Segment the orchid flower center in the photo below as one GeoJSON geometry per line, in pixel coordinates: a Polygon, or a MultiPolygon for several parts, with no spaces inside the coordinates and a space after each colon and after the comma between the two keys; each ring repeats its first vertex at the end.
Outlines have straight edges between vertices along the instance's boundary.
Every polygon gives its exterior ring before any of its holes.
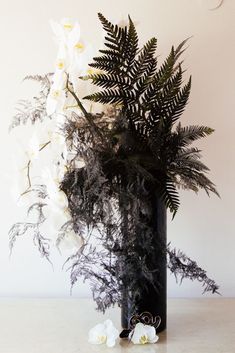
{"type": "Polygon", "coordinates": [[[61,91],[59,90],[52,90],[51,95],[54,99],[58,99],[60,97],[61,91]]]}
{"type": "Polygon", "coordinates": [[[100,344],[101,343],[102,344],[106,342],[107,338],[105,335],[101,335],[103,336],[98,336],[98,340],[100,344]]]}
{"type": "Polygon", "coordinates": [[[65,65],[64,60],[58,60],[57,64],[57,68],[61,70],[64,69],[65,65]]]}
{"type": "Polygon", "coordinates": [[[144,344],[148,343],[148,337],[146,335],[142,335],[140,338],[139,342],[142,344],[144,344]]]}
{"type": "Polygon", "coordinates": [[[74,26],[70,23],[64,23],[63,26],[65,30],[71,31],[73,27],[74,26]]]}
{"type": "Polygon", "coordinates": [[[79,42],[77,42],[74,47],[76,49],[80,52],[82,52],[83,51],[85,47],[83,43],[79,42]]]}

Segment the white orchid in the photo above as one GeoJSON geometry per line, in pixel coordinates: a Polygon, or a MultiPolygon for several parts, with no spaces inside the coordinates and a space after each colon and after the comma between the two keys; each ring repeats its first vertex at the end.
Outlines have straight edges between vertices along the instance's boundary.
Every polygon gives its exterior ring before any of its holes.
{"type": "Polygon", "coordinates": [[[68,205],[68,201],[66,196],[64,192],[60,189],[60,181],[63,179],[64,171],[61,170],[60,167],[54,166],[51,169],[47,168],[44,169],[42,173],[42,178],[44,182],[47,187],[47,191],[50,201],[54,203],[54,206],[62,209],[66,209],[68,205]]]}
{"type": "Polygon", "coordinates": [[[33,134],[29,141],[28,147],[26,151],[26,155],[28,159],[29,160],[33,161],[33,160],[37,159],[40,151],[40,145],[39,140],[36,134],[33,134]]]}
{"type": "Polygon", "coordinates": [[[96,344],[105,344],[109,347],[114,347],[119,334],[118,330],[116,329],[111,320],[108,319],[103,323],[98,324],[89,331],[89,337],[88,339],[89,343],[96,344]]]}
{"type": "Polygon", "coordinates": [[[84,42],[80,37],[80,27],[78,23],[68,19],[64,19],[59,23],[51,20],[50,23],[55,36],[59,48],[56,62],[55,73],[53,77],[53,83],[48,97],[47,106],[47,113],[50,115],[63,109],[66,98],[65,93],[63,96],[63,91],[65,91],[66,85],[58,85],[58,81],[66,82],[68,78],[72,84],[74,92],[78,90],[78,77],[86,74],[89,62],[92,56],[91,47],[84,42]]]}
{"type": "Polygon", "coordinates": [[[79,70],[85,69],[77,63],[85,63],[80,59],[84,58],[84,54],[87,50],[88,45],[86,45],[84,41],[80,38],[80,27],[78,23],[73,21],[70,19],[63,19],[59,24],[54,21],[50,21],[52,29],[56,37],[59,47],[58,60],[63,60],[58,63],[57,67],[64,68],[70,75],[73,69],[79,66],[79,70]],[[67,65],[63,65],[63,61],[65,64],[67,65]]]}
{"type": "Polygon", "coordinates": [[[42,179],[44,184],[46,185],[48,197],[47,202],[48,207],[45,211],[49,222],[48,226],[55,237],[57,236],[60,229],[65,223],[71,220],[71,216],[69,212],[68,205],[68,200],[66,195],[60,188],[60,182],[63,178],[63,171],[60,167],[54,166],[51,169],[45,168],[42,173],[42,179]]]}
{"type": "Polygon", "coordinates": [[[68,47],[70,64],[68,72],[70,81],[72,84],[75,91],[78,89],[78,82],[79,82],[78,78],[87,74],[88,67],[88,63],[91,61],[93,54],[91,46],[87,43],[82,40],[78,40],[76,43],[74,40],[70,40],[72,41],[68,43],[68,47]]]}
{"type": "Polygon", "coordinates": [[[31,193],[28,192],[30,188],[30,170],[32,166],[32,162],[37,159],[40,151],[40,145],[38,137],[35,133],[30,138],[28,143],[19,143],[19,141],[15,140],[16,146],[15,151],[13,156],[12,154],[12,163],[11,163],[13,171],[10,177],[14,176],[12,184],[11,192],[12,196],[15,201],[17,205],[22,206],[28,205],[31,198],[31,193]]]}
{"type": "Polygon", "coordinates": [[[155,343],[157,342],[159,338],[156,334],[155,328],[154,327],[149,325],[145,325],[141,323],[137,323],[134,329],[130,332],[129,337],[130,340],[135,344],[140,344],[155,343]]]}
{"type": "Polygon", "coordinates": [[[47,96],[46,109],[47,113],[49,116],[55,113],[59,113],[63,112],[64,107],[66,99],[66,90],[65,92],[66,80],[67,78],[64,70],[60,69],[57,69],[54,74],[53,79],[53,83],[52,83],[48,97],[47,96]]]}
{"type": "MultiPolygon", "coordinates": [[[[42,178],[47,188],[48,199],[48,203],[53,212],[56,212],[60,214],[62,213],[67,214],[68,212],[68,202],[67,198],[65,194],[61,189],[60,191],[60,182],[63,178],[61,174],[64,172],[59,170],[58,169],[58,173],[55,173],[55,169],[57,170],[56,166],[52,171],[51,169],[47,168],[42,172],[42,178]]],[[[68,217],[65,218],[68,220],[68,217]]]]}
{"type": "Polygon", "coordinates": [[[50,151],[53,158],[53,156],[57,159],[57,163],[59,163],[60,167],[64,174],[66,172],[66,168],[65,168],[67,161],[68,149],[67,151],[66,139],[64,135],[63,135],[61,131],[55,130],[56,131],[52,131],[49,137],[50,137],[50,151]]]}
{"type": "Polygon", "coordinates": [[[56,114],[52,119],[48,119],[43,122],[43,125],[40,121],[35,123],[35,130],[37,130],[37,138],[40,140],[39,149],[43,153],[45,149],[47,152],[47,156],[54,162],[58,161],[62,164],[66,164],[67,150],[66,139],[63,132],[63,128],[66,118],[64,114],[56,114]],[[62,163],[62,158],[65,161],[62,163]]]}
{"type": "Polygon", "coordinates": [[[62,43],[65,44],[69,41],[80,38],[80,27],[78,23],[79,22],[74,21],[71,19],[67,18],[63,18],[60,22],[57,22],[53,20],[50,20],[50,24],[56,40],[59,45],[62,43]]]}

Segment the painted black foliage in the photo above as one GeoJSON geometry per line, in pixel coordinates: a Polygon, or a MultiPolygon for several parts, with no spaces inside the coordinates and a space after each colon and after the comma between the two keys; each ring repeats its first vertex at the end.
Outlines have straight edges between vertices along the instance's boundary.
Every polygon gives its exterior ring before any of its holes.
{"type": "MultiPolygon", "coordinates": [[[[168,254],[168,267],[177,277],[195,279],[203,283],[205,291],[217,292],[218,287],[197,264],[180,252],[162,246],[152,224],[153,200],[157,198],[168,208],[174,217],[179,207],[179,198],[177,188],[181,187],[198,192],[200,188],[218,195],[214,185],[206,175],[209,169],[201,162],[201,151],[191,145],[197,140],[211,134],[213,130],[206,126],[182,126],[179,121],[188,101],[191,85],[191,79],[184,85],[181,57],[186,41],[182,42],[177,48],[173,47],[165,61],[158,67],[156,55],[157,42],[156,38],[152,38],[140,49],[138,45],[138,36],[134,25],[130,17],[128,26],[120,27],[109,22],[103,15],[99,14],[99,18],[106,33],[104,49],[100,50],[100,56],[94,58],[90,66],[96,69],[96,73],[81,78],[90,81],[102,89],[84,99],[105,104],[104,112],[100,114],[91,114],[86,111],[68,79],[67,84],[67,95],[71,94],[81,109],[81,115],[73,113],[68,119],[63,129],[68,147],[73,153],[73,158],[68,161],[66,174],[61,183],[61,188],[67,195],[72,221],[61,229],[58,242],[63,236],[64,232],[70,227],[83,236],[84,242],[81,248],[67,259],[71,273],[71,281],[72,287],[80,277],[90,281],[95,301],[99,310],[104,311],[111,305],[117,303],[121,306],[121,295],[127,285],[131,294],[135,297],[141,294],[140,281],[143,290],[150,283],[157,287],[154,263],[155,259],[168,254]],[[77,166],[77,162],[83,160],[84,167],[77,166]]],[[[19,235],[13,225],[14,238],[19,235]]]]}

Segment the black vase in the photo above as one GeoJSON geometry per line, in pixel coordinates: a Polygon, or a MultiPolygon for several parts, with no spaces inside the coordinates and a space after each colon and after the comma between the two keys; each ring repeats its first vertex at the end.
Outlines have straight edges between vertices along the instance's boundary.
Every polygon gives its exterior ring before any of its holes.
{"type": "Polygon", "coordinates": [[[156,333],[162,331],[166,328],[167,310],[167,254],[166,249],[167,245],[166,230],[166,208],[163,202],[157,196],[151,199],[152,208],[152,212],[149,222],[151,228],[154,235],[152,238],[152,247],[154,256],[151,256],[151,263],[149,263],[149,267],[153,269],[154,284],[150,283],[142,289],[142,286],[141,280],[139,284],[141,294],[138,298],[134,298],[130,295],[128,286],[123,290],[122,297],[121,318],[121,322],[123,329],[121,336],[123,338],[127,337],[130,330],[134,328],[137,322],[141,322],[145,324],[152,325],[156,328],[156,333]]]}

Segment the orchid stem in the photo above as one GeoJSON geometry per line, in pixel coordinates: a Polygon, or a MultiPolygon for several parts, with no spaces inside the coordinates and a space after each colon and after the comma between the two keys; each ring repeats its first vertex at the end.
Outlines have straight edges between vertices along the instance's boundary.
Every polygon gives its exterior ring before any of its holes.
{"type": "Polygon", "coordinates": [[[50,141],[46,142],[46,143],[41,146],[43,147],[40,147],[39,152],[41,151],[52,142],[50,141]]]}
{"type": "Polygon", "coordinates": [[[31,187],[30,171],[31,160],[29,160],[27,166],[27,173],[28,185],[29,183],[28,189],[32,188],[31,187]]]}
{"type": "Polygon", "coordinates": [[[91,114],[87,112],[80,100],[74,91],[70,89],[69,84],[69,79],[67,79],[67,82],[66,87],[69,93],[72,95],[76,102],[78,106],[81,110],[84,115],[85,118],[89,124],[93,129],[94,131],[101,141],[103,141],[103,137],[98,128],[91,117],[91,114]]]}

